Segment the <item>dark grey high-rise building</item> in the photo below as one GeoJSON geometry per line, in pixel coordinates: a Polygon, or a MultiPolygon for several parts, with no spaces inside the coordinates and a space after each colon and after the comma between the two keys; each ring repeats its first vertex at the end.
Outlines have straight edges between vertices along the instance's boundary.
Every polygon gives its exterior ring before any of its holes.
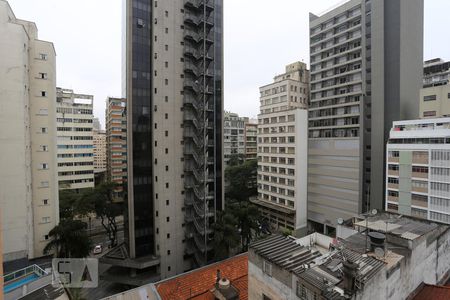
{"type": "Polygon", "coordinates": [[[123,90],[127,99],[128,148],[128,207],[125,237],[125,248],[135,276],[154,273],[158,278],[166,278],[205,264],[213,258],[212,247],[212,225],[215,221],[217,211],[223,209],[222,131],[223,125],[223,35],[222,0],[173,0],[169,1],[143,0],[126,0],[125,5],[125,34],[123,90]]]}
{"type": "Polygon", "coordinates": [[[347,218],[372,208],[382,209],[384,196],[384,153],[389,131],[394,120],[417,118],[419,90],[422,84],[423,38],[423,0],[351,0],[319,16],[310,14],[310,39],[311,93],[309,111],[308,218],[317,230],[332,230],[338,218],[347,218]]]}

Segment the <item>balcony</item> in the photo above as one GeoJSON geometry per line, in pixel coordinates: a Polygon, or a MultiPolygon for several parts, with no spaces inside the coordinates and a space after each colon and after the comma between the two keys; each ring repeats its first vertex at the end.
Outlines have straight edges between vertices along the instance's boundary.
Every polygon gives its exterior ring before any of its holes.
{"type": "Polygon", "coordinates": [[[391,176],[399,176],[399,171],[397,170],[388,170],[388,175],[391,176]]]}

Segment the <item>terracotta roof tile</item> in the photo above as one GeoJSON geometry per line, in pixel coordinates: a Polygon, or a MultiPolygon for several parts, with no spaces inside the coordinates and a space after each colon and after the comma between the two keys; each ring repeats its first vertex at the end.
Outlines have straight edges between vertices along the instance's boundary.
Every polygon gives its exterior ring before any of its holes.
{"type": "Polygon", "coordinates": [[[190,272],[161,282],[156,284],[156,288],[162,300],[182,300],[186,299],[199,300],[214,300],[214,296],[212,292],[216,281],[216,273],[219,268],[222,278],[224,277],[230,280],[233,286],[238,289],[240,299],[244,300],[248,300],[248,254],[243,254],[231,258],[190,272]]]}
{"type": "Polygon", "coordinates": [[[413,299],[414,300],[446,300],[450,299],[450,287],[448,286],[438,286],[425,284],[423,288],[413,299]]]}

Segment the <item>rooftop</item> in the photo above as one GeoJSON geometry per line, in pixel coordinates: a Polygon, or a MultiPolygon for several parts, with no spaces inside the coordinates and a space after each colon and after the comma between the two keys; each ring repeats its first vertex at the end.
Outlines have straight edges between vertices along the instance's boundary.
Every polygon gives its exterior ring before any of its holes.
{"type": "Polygon", "coordinates": [[[450,286],[440,286],[424,284],[423,288],[419,291],[413,299],[414,300],[443,300],[450,299],[450,286]]]}
{"type": "MultiPolygon", "coordinates": [[[[443,228],[447,229],[449,227],[444,225],[435,223],[431,221],[409,217],[403,217],[402,215],[385,212],[376,214],[376,216],[369,217],[367,221],[367,227],[371,230],[379,232],[383,232],[406,240],[414,240],[434,231],[439,228],[443,228]]],[[[359,220],[353,224],[362,228],[366,228],[366,220],[359,220]]]]}
{"type": "Polygon", "coordinates": [[[291,236],[286,237],[281,235],[273,235],[273,236],[251,244],[250,247],[255,253],[270,262],[280,267],[289,271],[296,272],[302,271],[305,267],[305,265],[310,263],[322,254],[318,250],[303,246],[297,243],[295,238],[291,236]]]}
{"type": "Polygon", "coordinates": [[[220,270],[221,278],[227,278],[238,291],[240,300],[248,300],[248,255],[245,253],[205,267],[171,278],[165,280],[155,284],[158,293],[162,300],[168,300],[187,299],[204,300],[209,299],[213,300],[215,298],[213,293],[217,277],[217,270],[220,270]]]}

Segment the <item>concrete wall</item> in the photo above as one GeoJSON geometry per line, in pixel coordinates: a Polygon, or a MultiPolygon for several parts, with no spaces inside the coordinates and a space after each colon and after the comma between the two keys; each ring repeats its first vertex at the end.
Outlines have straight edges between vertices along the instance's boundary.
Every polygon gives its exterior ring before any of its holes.
{"type": "Polygon", "coordinates": [[[398,264],[390,267],[390,269],[384,268],[372,279],[368,283],[360,294],[355,299],[405,299],[423,282],[429,284],[441,284],[447,279],[450,263],[450,251],[448,251],[450,244],[450,230],[445,228],[436,234],[429,234],[414,241],[415,246],[411,254],[404,257],[398,264]]]}
{"type": "Polygon", "coordinates": [[[29,38],[23,26],[14,22],[15,18],[6,1],[0,1],[0,35],[2,39],[0,50],[0,99],[0,156],[0,206],[2,210],[2,227],[4,239],[3,255],[5,261],[26,257],[33,241],[32,236],[31,201],[32,197],[31,184],[30,120],[28,113],[30,102],[28,90],[30,84],[28,76],[29,62],[28,54],[29,38]]]}
{"type": "Polygon", "coordinates": [[[444,85],[433,87],[423,88],[420,90],[419,101],[419,118],[430,118],[439,117],[450,116],[450,101],[449,97],[450,91],[450,85],[446,84],[448,85],[444,85]],[[424,101],[424,96],[436,95],[436,100],[424,101]],[[431,115],[435,111],[435,116],[431,115]]]}

